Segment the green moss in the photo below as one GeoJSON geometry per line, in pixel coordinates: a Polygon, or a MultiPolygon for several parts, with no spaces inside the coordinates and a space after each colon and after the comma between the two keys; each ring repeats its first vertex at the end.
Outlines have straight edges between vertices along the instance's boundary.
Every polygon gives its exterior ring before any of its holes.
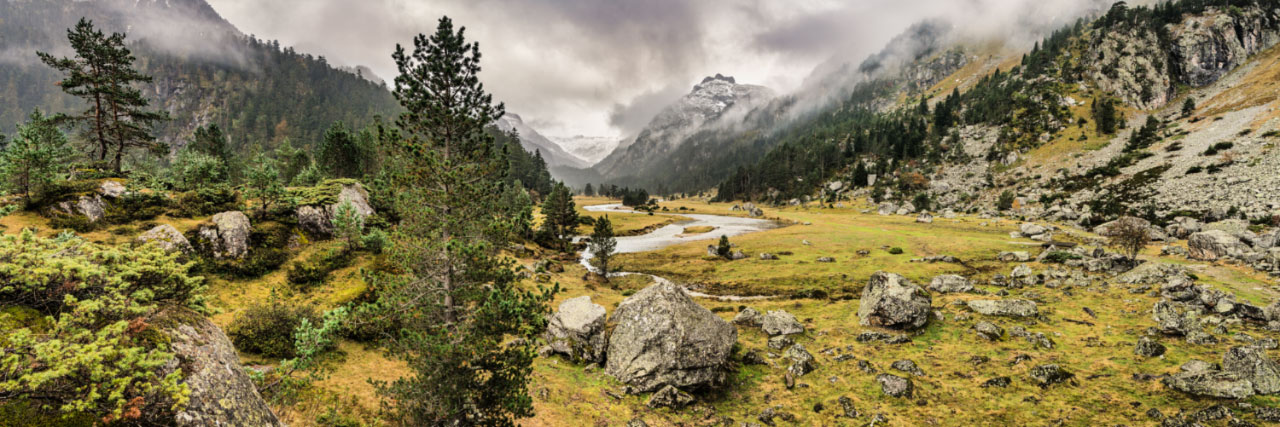
{"type": "Polygon", "coordinates": [[[96,425],[96,418],[89,414],[82,414],[64,415],[51,411],[43,411],[24,400],[14,400],[9,402],[0,402],[0,425],[8,427],[87,427],[96,425]]]}
{"type": "Polygon", "coordinates": [[[290,189],[291,196],[295,198],[299,206],[325,206],[337,203],[339,194],[344,186],[358,184],[358,181],[351,179],[330,179],[322,182],[313,187],[294,188],[290,189]]]}

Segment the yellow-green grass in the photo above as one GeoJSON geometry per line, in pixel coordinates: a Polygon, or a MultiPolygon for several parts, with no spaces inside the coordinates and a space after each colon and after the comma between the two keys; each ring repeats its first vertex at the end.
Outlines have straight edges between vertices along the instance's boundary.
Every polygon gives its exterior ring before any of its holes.
{"type": "MultiPolygon", "coordinates": [[[[817,357],[818,369],[796,381],[802,385],[788,391],[783,384],[786,358],[769,358],[771,366],[737,366],[723,390],[699,393],[700,403],[680,411],[646,408],[647,394],[632,396],[621,393],[624,386],[604,373],[556,357],[536,359],[532,389],[538,416],[521,424],[539,426],[585,424],[618,425],[638,416],[651,425],[701,425],[713,422],[706,414],[752,422],[763,409],[775,406],[798,417],[793,425],[847,425],[851,420],[838,418],[840,397],[849,397],[866,422],[872,414],[884,413],[894,426],[937,425],[1129,425],[1150,423],[1145,413],[1153,407],[1167,414],[1200,409],[1215,404],[1165,388],[1159,380],[1135,381],[1134,374],[1173,374],[1181,364],[1193,359],[1216,361],[1234,343],[1226,335],[1218,345],[1190,345],[1177,338],[1161,338],[1170,351],[1160,358],[1134,356],[1133,345],[1151,325],[1150,308],[1159,298],[1115,285],[1103,285],[1107,278],[1096,275],[1090,286],[1068,290],[1033,287],[1011,290],[1007,298],[1029,297],[1038,300],[1042,318],[1021,320],[978,315],[953,303],[966,300],[999,297],[967,294],[932,294],[934,309],[943,312],[945,320],[933,320],[907,344],[858,343],[854,337],[874,328],[859,327],[858,299],[778,299],[748,302],[719,302],[702,298],[697,301],[728,321],[742,305],[762,311],[785,309],[800,318],[808,330],[798,341],[817,357]],[[878,371],[906,376],[888,367],[894,360],[914,360],[928,375],[915,379],[915,399],[890,398],[881,392],[873,374],[863,373],[856,360],[870,361],[878,371]],[[1045,334],[1057,344],[1054,349],[1041,349],[1018,337],[990,344],[971,331],[978,320],[995,321],[1007,330],[1016,326],[1045,334]],[[1041,389],[1028,379],[1029,368],[1046,363],[1055,363],[1075,374],[1075,382],[1041,389]],[[1009,388],[982,388],[981,383],[1003,375],[1014,380],[1009,388]],[[857,359],[838,363],[834,355],[850,353],[857,359]],[[977,355],[991,360],[976,367],[968,361],[977,355]],[[1016,355],[1029,355],[1031,360],[1012,365],[1016,355]],[[825,407],[820,413],[812,410],[819,402],[825,407]]],[[[907,218],[863,215],[844,210],[783,209],[778,215],[798,221],[813,221],[814,226],[795,226],[753,235],[774,237],[774,245],[800,250],[799,238],[813,242],[812,256],[824,245],[860,237],[859,245],[897,244],[910,251],[949,247],[960,258],[990,259],[1001,249],[1037,249],[1009,244],[1007,234],[1017,223],[993,221],[991,227],[981,227],[975,219],[963,219],[954,224],[915,224],[907,218]]],[[[556,277],[563,289],[556,302],[586,294],[612,312],[629,290],[648,285],[632,276],[612,287],[588,285],[578,280],[583,270],[575,265],[556,277]]],[[[917,264],[883,256],[864,265],[836,262],[860,278],[849,282],[861,287],[864,272],[883,268],[923,282],[944,264],[917,264]]],[[[700,243],[689,249],[671,249],[672,263],[692,258],[712,264],[711,268],[691,270],[682,274],[696,282],[712,282],[737,272],[729,262],[704,261],[700,243]]],[[[1215,286],[1248,282],[1234,266],[1196,264],[1201,281],[1215,286]]],[[[738,327],[740,352],[781,353],[767,348],[767,337],[758,328],[738,327]]],[[[782,261],[772,269],[795,274],[793,281],[827,273],[826,267],[782,261]]],[[[781,293],[800,287],[781,277],[760,286],[781,293]]],[[[1008,271],[1014,264],[986,261],[979,276],[1008,271]]],[[[1273,396],[1247,399],[1253,405],[1278,405],[1280,400],[1273,396]]],[[[1231,329],[1260,337],[1267,334],[1252,327],[1231,329]]],[[[753,243],[748,235],[733,239],[749,250],[753,243]]],[[[979,287],[992,294],[1003,289],[984,285],[979,287]]],[[[770,274],[769,269],[751,267],[755,274],[770,274]]],[[[1168,262],[1166,258],[1147,256],[1151,262],[1168,262]]],[[[1037,272],[1045,267],[1032,263],[1037,272]]]]}
{"type": "Polygon", "coordinates": [[[1011,242],[1008,234],[1017,224],[971,219],[937,219],[933,224],[916,224],[913,216],[885,216],[859,213],[851,209],[789,208],[772,210],[777,216],[799,224],[731,238],[732,243],[749,255],[749,259],[730,261],[706,256],[706,242],[695,242],[646,253],[625,254],[618,257],[618,264],[622,270],[650,273],[691,284],[713,294],[746,295],[790,295],[803,291],[821,291],[831,294],[846,294],[858,291],[872,273],[882,270],[900,273],[913,280],[927,282],[937,274],[973,272],[965,266],[946,263],[917,263],[910,260],[935,255],[951,255],[966,261],[970,267],[980,268],[993,260],[1000,251],[1029,249],[1026,243],[1011,242]],[[758,253],[792,253],[771,261],[758,259],[758,253]],[[818,263],[820,257],[834,257],[834,263],[818,263]],[[892,248],[902,248],[903,254],[890,254],[892,248]],[[863,250],[870,252],[867,256],[858,255],[863,250]]]}
{"type": "MultiPolygon", "coordinates": [[[[642,213],[596,212],[589,211],[584,208],[588,206],[621,203],[617,200],[597,197],[575,197],[575,207],[579,216],[597,219],[608,215],[616,236],[630,236],[644,234],[656,229],[686,219],[678,216],[642,213]]],[[[594,226],[583,226],[578,229],[579,234],[588,235],[594,231],[594,226]]]]}

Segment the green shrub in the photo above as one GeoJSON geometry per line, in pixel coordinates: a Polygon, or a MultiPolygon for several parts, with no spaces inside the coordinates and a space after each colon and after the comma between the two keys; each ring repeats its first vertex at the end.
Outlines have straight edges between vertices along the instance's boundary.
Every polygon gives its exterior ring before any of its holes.
{"type": "Polygon", "coordinates": [[[176,216],[187,217],[195,217],[238,209],[238,197],[235,191],[229,187],[223,186],[214,187],[200,188],[196,190],[179,194],[174,204],[174,212],[176,216]]]}
{"type": "Polygon", "coordinates": [[[91,231],[95,229],[97,224],[89,221],[87,217],[77,214],[68,214],[60,212],[56,212],[51,215],[49,226],[55,229],[68,229],[83,233],[91,231]]]}
{"type": "Polygon", "coordinates": [[[894,247],[888,250],[889,253],[895,255],[899,255],[904,253],[903,249],[899,247],[894,247]]]}
{"type": "Polygon", "coordinates": [[[362,246],[371,253],[380,254],[389,244],[389,237],[386,232],[380,229],[372,229],[362,237],[362,246]]]}
{"type": "Polygon", "coordinates": [[[1002,211],[1011,209],[1016,198],[1016,195],[1012,192],[1007,190],[1002,192],[997,202],[997,208],[1002,211]]]}
{"type": "Polygon", "coordinates": [[[158,193],[144,193],[135,191],[107,204],[105,215],[106,222],[113,224],[125,224],[137,221],[145,221],[150,220],[165,213],[170,206],[169,200],[165,195],[158,193]]]}
{"type": "Polygon", "coordinates": [[[1070,252],[1062,251],[1053,251],[1046,255],[1044,259],[1044,263],[1064,263],[1069,260],[1078,260],[1083,258],[1081,256],[1070,252]]]}
{"type": "Polygon", "coordinates": [[[49,325],[32,325],[4,331],[4,357],[0,359],[0,396],[43,403],[69,416],[91,415],[106,421],[122,419],[130,411],[150,411],[182,410],[190,396],[179,371],[162,376],[163,368],[174,362],[174,356],[145,319],[164,305],[183,306],[203,311],[203,279],[187,275],[191,265],[179,262],[180,255],[149,246],[136,248],[102,246],[73,237],[45,239],[26,229],[20,234],[0,237],[0,291],[0,300],[7,305],[29,306],[48,318],[49,325]]]}
{"type": "Polygon", "coordinates": [[[323,283],[330,272],[348,266],[351,260],[348,252],[337,249],[317,253],[303,261],[295,262],[287,273],[287,278],[290,283],[298,286],[304,290],[323,283]]]}
{"type": "Polygon", "coordinates": [[[320,319],[316,311],[312,306],[288,304],[282,301],[269,301],[264,303],[252,305],[234,319],[227,331],[228,336],[239,350],[273,358],[287,358],[296,356],[294,332],[304,318],[314,323],[320,319]]]}

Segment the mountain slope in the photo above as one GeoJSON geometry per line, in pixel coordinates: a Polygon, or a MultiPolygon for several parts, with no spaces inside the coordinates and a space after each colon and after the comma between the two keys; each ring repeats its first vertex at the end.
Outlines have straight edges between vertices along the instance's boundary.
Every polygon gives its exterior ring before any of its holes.
{"type": "Polygon", "coordinates": [[[537,152],[541,154],[549,167],[585,168],[591,166],[589,162],[564,150],[560,145],[550,140],[531,127],[524,123],[521,117],[513,113],[506,113],[497,123],[498,128],[505,132],[516,131],[525,150],[531,153],[537,152]]]}
{"type": "Polygon", "coordinates": [[[57,113],[83,109],[82,101],[63,94],[54,84],[63,77],[36,59],[35,51],[48,51],[60,55],[71,55],[64,31],[84,16],[106,31],[126,31],[140,70],[156,79],[143,90],[155,107],[168,111],[174,120],[158,127],[159,137],[176,148],[183,146],[198,126],[216,123],[228,131],[235,149],[269,148],[287,138],[299,146],[312,147],[335,120],[361,127],[376,115],[393,116],[400,108],[387,90],[354,74],[332,68],[324,58],[303,54],[278,44],[244,36],[202,0],[0,1],[0,83],[0,127],[9,130],[34,107],[57,113]]]}

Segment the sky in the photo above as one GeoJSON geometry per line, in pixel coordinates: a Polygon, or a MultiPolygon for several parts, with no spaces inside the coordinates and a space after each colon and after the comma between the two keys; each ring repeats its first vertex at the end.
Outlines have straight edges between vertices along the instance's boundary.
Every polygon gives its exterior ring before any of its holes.
{"type": "Polygon", "coordinates": [[[659,110],[690,91],[703,77],[719,73],[735,77],[738,82],[762,85],[784,94],[795,90],[821,65],[844,61],[857,63],[915,22],[939,17],[951,19],[974,36],[997,37],[1029,45],[1028,30],[1071,21],[1086,10],[1086,5],[1106,0],[207,0],[221,15],[244,32],[326,58],[337,65],[366,65],[389,82],[397,74],[391,55],[396,44],[410,45],[415,34],[433,32],[440,16],[449,16],[458,25],[466,27],[466,37],[481,44],[482,79],[487,90],[527,123],[553,140],[575,136],[624,137],[637,133],[659,110]]]}

